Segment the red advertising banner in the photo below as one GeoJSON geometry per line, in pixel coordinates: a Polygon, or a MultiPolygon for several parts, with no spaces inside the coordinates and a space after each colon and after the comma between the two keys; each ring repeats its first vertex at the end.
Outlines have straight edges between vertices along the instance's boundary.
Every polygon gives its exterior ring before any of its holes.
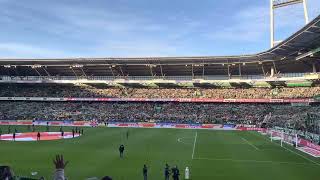
{"type": "Polygon", "coordinates": [[[145,128],[150,128],[155,127],[155,123],[139,123],[139,125],[145,128]]]}

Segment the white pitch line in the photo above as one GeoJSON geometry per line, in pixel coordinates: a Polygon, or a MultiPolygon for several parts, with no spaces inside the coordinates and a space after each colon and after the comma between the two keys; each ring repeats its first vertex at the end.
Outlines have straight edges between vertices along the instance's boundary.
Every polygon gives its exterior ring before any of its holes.
{"type": "MultiPolygon", "coordinates": [[[[284,146],[283,145],[282,147],[292,153],[297,155],[305,159],[305,160],[309,160],[307,161],[314,163],[316,165],[320,166],[320,164],[302,155],[289,149],[284,146]]],[[[271,143],[281,147],[281,146],[281,145],[278,144],[272,141],[271,142],[271,143]]],[[[263,136],[258,136],[261,137],[264,139],[266,138],[263,136]]],[[[268,142],[270,142],[269,140],[268,142]]]]}
{"type": "Polygon", "coordinates": [[[195,138],[193,146],[192,159],[194,159],[195,148],[196,146],[197,136],[197,132],[196,130],[195,138]]]}
{"type": "Polygon", "coordinates": [[[253,163],[266,163],[277,164],[281,164],[298,165],[317,165],[315,164],[307,163],[291,162],[274,161],[266,161],[250,160],[244,160],[228,159],[212,158],[194,158],[194,160],[200,160],[217,161],[227,161],[236,162],[253,163]]]}
{"type": "Polygon", "coordinates": [[[259,148],[250,142],[246,139],[242,137],[241,138],[241,139],[251,146],[257,150],[261,150],[259,148]]]}
{"type": "Polygon", "coordinates": [[[308,161],[313,163],[319,166],[320,166],[320,164],[302,155],[289,149],[284,146],[282,146],[283,148],[301,157],[305,159],[305,160],[309,160],[308,161]]]}

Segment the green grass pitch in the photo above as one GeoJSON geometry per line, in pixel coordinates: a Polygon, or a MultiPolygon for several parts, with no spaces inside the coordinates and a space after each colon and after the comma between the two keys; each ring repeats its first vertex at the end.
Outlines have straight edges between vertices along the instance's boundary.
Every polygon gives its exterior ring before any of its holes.
{"type": "MultiPolygon", "coordinates": [[[[165,162],[171,166],[178,165],[183,179],[185,166],[189,166],[191,173],[191,179],[196,180],[282,180],[313,180],[320,179],[320,160],[300,152],[287,145],[283,148],[276,143],[270,142],[268,138],[255,132],[199,130],[155,129],[129,129],[129,140],[126,139],[127,128],[99,128],[85,128],[84,135],[79,138],[54,141],[28,142],[10,142],[0,141],[0,164],[10,165],[17,174],[31,177],[30,173],[34,171],[38,172],[37,177],[43,176],[51,180],[54,169],[52,161],[55,154],[63,154],[69,163],[65,171],[67,178],[73,180],[79,180],[94,177],[100,178],[106,174],[117,180],[141,180],[143,163],[149,165],[149,180],[163,180],[165,162]],[[119,159],[118,148],[122,142],[125,146],[125,159],[119,159]]],[[[26,131],[26,127],[20,126],[16,128],[21,132],[26,131]]],[[[0,126],[3,133],[7,131],[7,126],[0,126]]],[[[59,127],[51,127],[50,131],[58,131],[59,127]]],[[[72,128],[65,126],[64,131],[72,128]]],[[[41,127],[41,131],[45,131],[46,127],[41,127]]]]}

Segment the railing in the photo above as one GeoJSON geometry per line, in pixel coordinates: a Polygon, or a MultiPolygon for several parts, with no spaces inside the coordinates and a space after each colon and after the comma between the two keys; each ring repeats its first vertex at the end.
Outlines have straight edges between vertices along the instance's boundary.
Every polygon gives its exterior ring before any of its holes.
{"type": "MultiPolygon", "coordinates": [[[[42,80],[82,80],[80,79],[89,80],[108,80],[110,81],[119,79],[132,80],[154,80],[161,79],[168,80],[189,81],[194,80],[192,79],[214,80],[219,80],[240,79],[244,79],[242,80],[251,79],[265,79],[266,77],[262,75],[250,75],[234,76],[230,76],[218,75],[216,76],[167,76],[163,77],[159,76],[128,76],[124,77],[104,76],[51,76],[0,76],[0,80],[10,81],[11,80],[37,81],[42,80]]],[[[310,74],[308,73],[287,73],[285,74],[279,74],[279,77],[302,77],[307,74],[310,74]]]]}

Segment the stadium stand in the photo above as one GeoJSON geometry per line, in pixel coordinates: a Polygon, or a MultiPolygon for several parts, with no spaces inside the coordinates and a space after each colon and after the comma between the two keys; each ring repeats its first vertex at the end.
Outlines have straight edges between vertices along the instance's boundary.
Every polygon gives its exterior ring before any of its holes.
{"type": "Polygon", "coordinates": [[[301,107],[288,104],[248,104],[226,103],[222,104],[190,103],[121,103],[95,102],[12,102],[0,102],[0,107],[3,111],[0,112],[0,120],[45,120],[43,121],[60,120],[89,121],[93,120],[115,122],[151,122],[174,123],[183,123],[232,124],[244,124],[268,127],[278,126],[282,127],[289,126],[299,130],[320,131],[306,125],[306,120],[310,114],[319,115],[320,110],[320,106],[317,104],[311,106],[301,107]],[[269,113],[273,114],[269,119],[265,118],[269,113]]]}
{"type": "Polygon", "coordinates": [[[47,84],[1,84],[0,89],[0,97],[56,97],[60,98],[65,97],[88,98],[94,97],[97,98],[106,98],[110,97],[117,98],[221,98],[228,99],[233,98],[242,99],[269,98],[312,98],[320,94],[320,87],[302,87],[288,88],[284,87],[274,88],[218,88],[214,89],[194,88],[142,88],[114,88],[96,87],[88,85],[65,85],[53,84],[55,85],[47,84]]]}

